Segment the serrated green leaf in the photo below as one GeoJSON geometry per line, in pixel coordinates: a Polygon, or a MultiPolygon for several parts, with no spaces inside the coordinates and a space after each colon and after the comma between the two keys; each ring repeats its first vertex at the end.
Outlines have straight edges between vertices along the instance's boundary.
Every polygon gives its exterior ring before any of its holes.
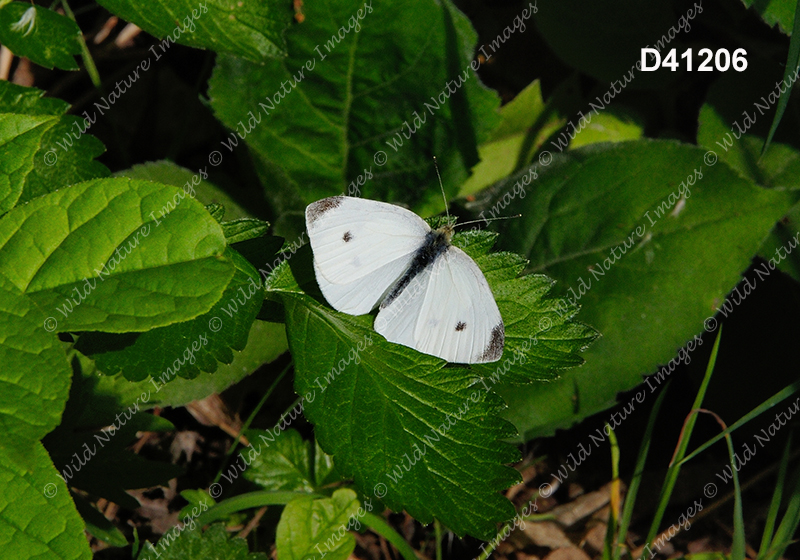
{"type": "Polygon", "coordinates": [[[334,457],[338,471],[345,477],[354,479],[359,490],[370,496],[376,488],[386,489],[378,493],[391,509],[405,509],[424,524],[438,518],[459,535],[469,533],[483,538],[495,534],[495,522],[513,517],[513,506],[497,492],[518,481],[518,473],[503,465],[518,460],[518,451],[500,440],[514,435],[514,429],[496,415],[504,403],[476,382],[476,371],[462,367],[445,367],[444,361],[389,342],[373,332],[371,315],[355,317],[339,313],[322,303],[313,275],[310,248],[304,247],[278,269],[269,287],[284,302],[288,337],[296,369],[295,390],[304,397],[304,413],[315,426],[315,433],[322,448],[334,457]]]}
{"type": "Polygon", "coordinates": [[[238,220],[223,222],[221,225],[228,244],[233,244],[260,238],[265,235],[269,227],[269,223],[253,218],[243,218],[238,220]]]}
{"type": "Polygon", "coordinates": [[[252,373],[262,364],[271,362],[288,349],[284,325],[257,321],[251,327],[246,348],[240,353],[236,353],[231,364],[222,364],[215,373],[202,373],[192,380],[179,378],[156,389],[151,381],[131,382],[120,376],[106,376],[96,371],[93,362],[84,357],[80,376],[76,376],[74,382],[88,401],[80,425],[91,425],[101,417],[109,424],[118,412],[126,409],[140,398],[142,411],[157,407],[177,407],[222,391],[252,373]]]}
{"type": "Polygon", "coordinates": [[[264,490],[275,491],[315,492],[319,487],[327,483],[333,469],[332,458],[317,447],[312,464],[311,442],[303,440],[299,432],[290,428],[277,435],[261,430],[249,430],[246,435],[251,444],[255,447],[263,450],[244,473],[245,479],[252,481],[264,490]]]}
{"type": "Polygon", "coordinates": [[[277,437],[270,433],[260,430],[250,430],[246,433],[248,440],[255,447],[260,449],[265,443],[268,447],[250,464],[243,476],[265,490],[276,491],[280,490],[313,492],[315,490],[311,468],[310,441],[304,441],[300,433],[293,429],[284,431],[277,437]]]}
{"type": "Polygon", "coordinates": [[[17,55],[26,57],[35,63],[46,68],[56,67],[65,70],[79,70],[73,55],[81,53],[79,39],[81,32],[77,24],[65,16],[33,4],[21,2],[10,2],[0,8],[0,42],[17,55]]]}
{"type": "Polygon", "coordinates": [[[260,63],[265,57],[283,56],[287,53],[282,35],[292,17],[289,6],[276,0],[260,2],[229,2],[221,0],[190,0],[170,1],[162,0],[144,3],[128,0],[100,0],[99,4],[110,11],[135,24],[163,41],[150,48],[155,60],[163,56],[174,43],[178,43],[243,57],[260,63]]]}
{"type": "Polygon", "coordinates": [[[23,295],[0,275],[0,364],[0,381],[4,389],[0,392],[0,421],[4,434],[0,448],[7,460],[21,468],[32,468],[33,446],[60,422],[69,391],[71,373],[57,337],[43,329],[44,316],[27,296],[23,295]]]}
{"type": "Polygon", "coordinates": [[[57,117],[0,114],[0,145],[7,155],[3,160],[0,178],[0,214],[4,213],[14,207],[22,192],[25,176],[30,173],[34,165],[33,157],[44,133],[58,121],[57,117]]]}
{"type": "Polygon", "coordinates": [[[306,560],[310,557],[324,556],[334,560],[346,560],[355,549],[355,539],[349,531],[354,528],[358,520],[359,504],[356,493],[349,489],[339,489],[334,492],[331,498],[302,498],[289,502],[284,509],[277,527],[276,542],[277,553],[282,560],[306,560]]]}
{"type": "Polygon", "coordinates": [[[157,558],[161,560],[197,560],[201,559],[226,560],[267,560],[267,556],[262,553],[249,553],[246,540],[234,537],[229,537],[222,524],[214,524],[204,532],[196,526],[186,525],[182,528],[174,527],[167,532],[155,546],[148,542],[143,548],[139,560],[148,560],[157,558]]]}
{"type": "Polygon", "coordinates": [[[477,143],[484,140],[496,121],[497,95],[484,87],[469,67],[477,38],[467,19],[448,2],[420,1],[411,6],[355,0],[328,0],[304,5],[305,22],[287,31],[288,58],[256,65],[228,56],[219,56],[208,94],[217,117],[234,131],[219,149],[225,154],[244,139],[253,155],[263,183],[270,186],[267,194],[279,210],[300,210],[311,201],[348,191],[375,198],[407,201],[414,209],[442,209],[439,191],[428,188],[437,182],[431,156],[440,158],[444,182],[451,195],[477,160],[477,143]],[[411,139],[404,138],[405,123],[418,129],[411,139]]]}
{"type": "Polygon", "coordinates": [[[245,348],[250,328],[263,302],[263,290],[260,275],[243,257],[231,249],[227,249],[224,256],[234,264],[235,273],[221,297],[208,312],[191,320],[139,333],[114,334],[102,333],[88,333],[81,336],[76,346],[78,350],[94,359],[98,368],[107,375],[115,375],[121,371],[127,380],[140,381],[153,377],[153,385],[159,387],[179,377],[190,379],[195,377],[201,372],[215,372],[219,362],[230,364],[234,356],[232,349],[240,351],[245,348]]]}
{"type": "Polygon", "coordinates": [[[781,32],[788,35],[792,34],[795,11],[797,4],[796,0],[770,0],[759,2],[752,0],[742,0],[743,4],[749,8],[752,7],[769,26],[773,26],[777,25],[781,32]]]}
{"type": "Polygon", "coordinates": [[[590,327],[572,320],[578,311],[577,307],[564,300],[545,298],[555,281],[541,274],[518,277],[527,264],[527,260],[513,253],[488,253],[498,235],[480,231],[474,231],[467,234],[456,234],[453,238],[453,243],[462,248],[474,259],[484,273],[490,285],[505,325],[505,347],[501,360],[495,363],[472,365],[472,370],[494,383],[527,384],[534,380],[551,380],[557,377],[559,372],[583,364],[583,359],[577,354],[587,348],[597,337],[598,333],[590,327]]]}
{"type": "Polygon", "coordinates": [[[233,264],[223,256],[226,244],[221,228],[199,203],[173,187],[125,179],[102,179],[82,183],[38,198],[7,213],[0,221],[0,272],[29,297],[48,315],[51,330],[102,330],[108,332],[140,331],[190,319],[208,311],[219,299],[233,274],[233,264]]]}
{"type": "Polygon", "coordinates": [[[508,416],[527,438],[551,433],[613,404],[617,393],[641,383],[642,376],[669,362],[681,346],[702,331],[705,319],[715,314],[729,290],[734,287],[774,223],[788,210],[794,199],[791,193],[762,190],[739,176],[722,161],[711,167],[704,160],[705,150],[673,142],[648,140],[590,146],[565,153],[540,172],[535,189],[512,209],[523,213],[520,219],[503,222],[499,245],[530,255],[532,269],[556,278],[558,290],[582,306],[581,318],[604,334],[584,356],[586,365],[567,372],[557,382],[533,388],[511,386],[500,391],[511,407],[508,416]]]}
{"type": "Polygon", "coordinates": [[[106,177],[109,173],[108,168],[93,159],[104,152],[103,144],[91,135],[85,134],[88,122],[76,116],[65,114],[70,105],[56,98],[45,98],[43,90],[23,87],[6,81],[0,81],[0,113],[14,114],[0,116],[0,137],[4,139],[4,159],[0,168],[0,198],[6,197],[7,181],[11,182],[11,191],[17,193],[16,198],[9,203],[5,200],[0,208],[0,212],[19,204],[68,185],[95,178],[106,177]],[[16,138],[15,128],[33,118],[42,122],[37,128],[28,131],[23,138],[16,138]],[[17,176],[12,178],[11,170],[16,172],[17,176]],[[12,146],[23,143],[16,149],[12,146]]]}
{"type": "Polygon", "coordinates": [[[59,477],[45,450],[37,441],[29,456],[34,469],[27,471],[15,469],[5,452],[5,448],[0,446],[0,544],[4,557],[19,560],[59,559],[64,560],[88,560],[92,558],[92,553],[84,534],[84,524],[76,511],[65,483],[59,477]]]}

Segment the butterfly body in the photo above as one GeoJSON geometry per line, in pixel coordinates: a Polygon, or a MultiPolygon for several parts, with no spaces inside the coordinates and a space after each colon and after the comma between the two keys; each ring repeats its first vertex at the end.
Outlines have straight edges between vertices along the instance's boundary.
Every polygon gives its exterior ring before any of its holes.
{"type": "Polygon", "coordinates": [[[413,212],[391,204],[343,196],[321,199],[306,208],[306,221],[313,253],[315,273],[323,295],[335,310],[354,315],[366,314],[380,304],[380,309],[375,321],[375,330],[389,340],[453,362],[476,363],[496,361],[502,354],[504,342],[504,325],[490,288],[478,266],[467,254],[450,244],[453,228],[449,224],[435,230],[413,212]]]}

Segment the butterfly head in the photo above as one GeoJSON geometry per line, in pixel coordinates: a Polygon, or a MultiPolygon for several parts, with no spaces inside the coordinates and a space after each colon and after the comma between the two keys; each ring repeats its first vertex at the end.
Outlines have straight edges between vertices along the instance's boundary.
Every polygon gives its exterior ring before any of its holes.
{"type": "Polygon", "coordinates": [[[446,223],[435,230],[434,231],[439,234],[442,235],[447,245],[451,244],[451,239],[454,232],[454,223],[446,223]]]}

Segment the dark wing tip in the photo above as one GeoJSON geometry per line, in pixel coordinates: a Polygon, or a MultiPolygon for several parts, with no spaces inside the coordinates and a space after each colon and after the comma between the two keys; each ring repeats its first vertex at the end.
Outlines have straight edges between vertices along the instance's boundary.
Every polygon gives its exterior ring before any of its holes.
{"type": "Polygon", "coordinates": [[[317,220],[330,210],[339,207],[345,197],[341,196],[328,197],[315,202],[308,205],[305,212],[307,227],[312,225],[317,220]]]}
{"type": "Polygon", "coordinates": [[[489,343],[479,358],[478,362],[490,362],[497,361],[502,355],[504,347],[504,325],[502,321],[492,329],[491,338],[489,343]]]}

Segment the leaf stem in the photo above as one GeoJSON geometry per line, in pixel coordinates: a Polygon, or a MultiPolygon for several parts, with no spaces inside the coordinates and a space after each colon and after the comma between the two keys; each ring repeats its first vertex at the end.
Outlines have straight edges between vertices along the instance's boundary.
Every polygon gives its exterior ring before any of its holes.
{"type": "MultiPolygon", "coordinates": [[[[101,86],[101,80],[96,66],[83,36],[82,32],[78,35],[78,39],[81,50],[81,56],[87,71],[94,86],[99,90],[101,86]]],[[[62,7],[63,7],[66,14],[71,20],[77,24],[75,16],[68,4],[66,0],[61,0],[62,7]]]]}

